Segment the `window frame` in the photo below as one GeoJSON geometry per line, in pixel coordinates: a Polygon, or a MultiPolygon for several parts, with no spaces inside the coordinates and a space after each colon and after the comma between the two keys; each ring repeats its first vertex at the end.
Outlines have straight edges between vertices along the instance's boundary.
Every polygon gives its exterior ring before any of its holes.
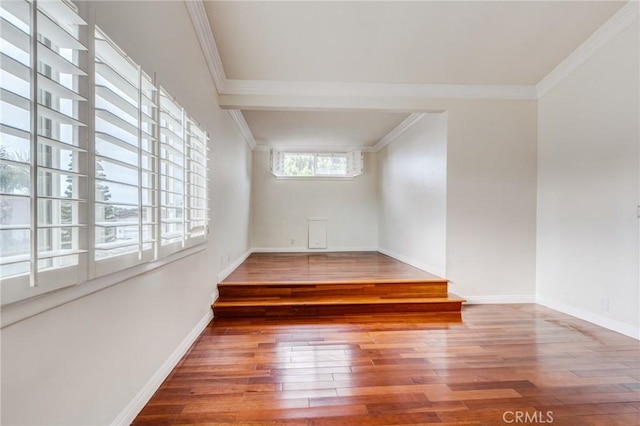
{"type": "MultiPolygon", "coordinates": [[[[22,312],[25,305],[37,310],[44,306],[56,306],[205,249],[208,243],[209,227],[209,134],[176,102],[182,112],[185,127],[182,158],[183,168],[183,207],[197,212],[199,229],[192,237],[184,225],[181,243],[168,250],[162,250],[160,211],[164,205],[160,195],[162,174],[160,155],[160,94],[161,86],[137,65],[101,30],[102,34],[123,57],[137,67],[138,80],[137,138],[137,167],[132,166],[138,177],[135,187],[138,194],[136,206],[137,218],[124,226],[137,226],[137,250],[101,259],[96,258],[97,201],[96,187],[99,182],[96,163],[100,158],[111,159],[104,155],[97,155],[96,115],[99,108],[95,104],[98,87],[96,83],[96,26],[84,21],[81,15],[89,16],[92,5],[83,5],[81,14],[77,7],[66,0],[52,0],[45,2],[20,1],[9,4],[28,10],[28,19],[36,25],[29,25],[29,65],[5,71],[13,75],[18,68],[28,70],[29,80],[29,129],[19,133],[29,147],[29,162],[19,166],[29,170],[30,190],[27,195],[14,195],[30,201],[30,219],[27,226],[30,237],[28,254],[0,257],[0,265],[11,264],[11,257],[23,259],[29,266],[29,271],[1,277],[2,326],[6,325],[5,313],[8,306],[22,312]],[[74,90],[80,99],[71,102],[73,118],[82,123],[70,144],[42,134],[39,130],[39,123],[44,123],[37,111],[40,106],[50,118],[60,116],[42,104],[55,96],[47,93],[43,99],[38,88],[42,76],[39,58],[41,51],[50,55],[37,35],[40,21],[47,21],[41,27],[52,29],[58,37],[69,38],[65,23],[56,23],[56,18],[67,19],[70,26],[78,26],[77,40],[67,42],[85,49],[73,57],[82,73],[73,78],[74,90]],[[54,235],[59,258],[64,259],[65,252],[59,252],[70,243],[77,260],[75,265],[54,267],[43,269],[38,267],[39,253],[38,236],[42,229],[54,235]],[[58,203],[49,219],[52,223],[43,227],[39,225],[38,206],[44,199],[49,204],[58,203]],[[57,163],[39,165],[43,158],[54,158],[51,154],[66,149],[72,153],[70,167],[63,163],[62,154],[56,154],[57,163]],[[38,188],[44,182],[58,197],[43,198],[38,188]],[[68,204],[72,206],[71,224],[64,221],[61,208],[68,204]],[[200,187],[191,194],[188,189],[195,181],[200,187]],[[199,142],[190,143],[191,133],[199,135],[199,142]],[[144,204],[142,193],[148,190],[150,199],[144,204]],[[72,174],[75,180],[67,184],[63,177],[72,174]],[[51,177],[38,181],[41,170],[51,177]],[[191,161],[197,161],[200,167],[191,171],[191,161]],[[77,230],[63,237],[69,227],[77,230]],[[40,152],[40,146],[49,148],[46,152],[40,152]]],[[[11,134],[12,130],[3,124],[0,134],[11,134]]],[[[2,164],[10,164],[13,160],[2,158],[2,164]]],[[[3,232],[14,225],[0,225],[3,232]]],[[[62,94],[70,91],[64,88],[55,89],[62,94]]],[[[4,1],[1,7],[17,18],[22,19],[6,9],[4,1]]],[[[114,164],[121,160],[114,156],[114,164]]],[[[2,63],[2,70],[9,66],[2,63]]]]}
{"type": "MultiPolygon", "coordinates": [[[[16,48],[22,50],[29,56],[28,70],[30,94],[24,100],[28,107],[30,126],[25,136],[29,141],[29,159],[30,187],[28,196],[30,205],[29,234],[29,271],[2,278],[2,304],[5,305],[84,282],[87,265],[87,252],[83,239],[86,226],[86,214],[77,213],[78,222],[63,223],[60,208],[63,202],[84,203],[81,193],[77,199],[64,196],[60,180],[61,176],[72,176],[81,188],[83,179],[87,180],[86,159],[73,157],[74,171],[64,170],[59,152],[66,149],[83,158],[86,150],[83,145],[82,128],[87,128],[86,117],[81,117],[79,104],[87,99],[82,96],[80,79],[87,74],[82,63],[83,59],[80,53],[88,50],[81,27],[87,24],[78,16],[75,7],[62,3],[68,9],[58,9],[50,2],[35,3],[25,0],[1,4],[5,21],[28,38],[28,52],[8,40],[16,48]],[[63,249],[62,235],[64,229],[71,229],[72,248],[63,249]],[[50,214],[43,215],[40,206],[41,201],[51,206],[50,214]],[[63,129],[71,130],[71,141],[62,139],[63,129]],[[71,264],[65,264],[65,258],[75,257],[71,264]],[[14,17],[15,21],[11,22],[5,12],[14,17]],[[28,28],[19,29],[20,23],[28,28]],[[48,246],[42,248],[42,242],[46,242],[48,246]]],[[[3,87],[3,92],[12,91],[3,87]]]]}
{"type": "Polygon", "coordinates": [[[272,149],[270,152],[270,172],[276,179],[303,180],[352,180],[364,173],[364,158],[361,150],[349,151],[314,152],[296,151],[283,151],[272,149]],[[292,155],[311,156],[311,174],[305,175],[292,175],[286,174],[285,165],[286,157],[292,155]],[[322,157],[337,157],[346,159],[346,169],[344,174],[326,174],[317,172],[318,159],[322,157]]]}

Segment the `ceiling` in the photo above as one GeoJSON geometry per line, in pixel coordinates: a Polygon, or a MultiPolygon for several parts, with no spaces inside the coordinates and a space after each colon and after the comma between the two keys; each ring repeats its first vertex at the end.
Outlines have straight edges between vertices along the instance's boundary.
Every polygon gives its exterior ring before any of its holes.
{"type": "Polygon", "coordinates": [[[369,112],[302,111],[270,111],[244,110],[243,115],[256,141],[259,146],[297,149],[302,150],[332,149],[336,150],[372,148],[386,135],[408,117],[409,113],[369,112]]]}
{"type": "MultiPolygon", "coordinates": [[[[261,88],[276,84],[294,94],[304,95],[306,86],[322,84],[375,84],[379,87],[396,88],[400,85],[419,88],[423,85],[521,86],[534,87],[560,63],[624,6],[625,2],[613,1],[380,1],[204,1],[204,9],[214,41],[220,77],[219,90],[232,86],[261,88]]],[[[268,106],[258,109],[241,109],[245,123],[259,147],[281,146],[306,148],[340,146],[372,147],[409,115],[396,112],[306,111],[277,110],[268,106]]]]}

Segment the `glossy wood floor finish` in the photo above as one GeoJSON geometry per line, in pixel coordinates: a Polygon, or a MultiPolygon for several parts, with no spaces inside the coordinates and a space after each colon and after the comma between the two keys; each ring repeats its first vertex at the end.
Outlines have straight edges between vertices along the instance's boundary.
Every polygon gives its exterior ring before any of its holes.
{"type": "Polygon", "coordinates": [[[442,278],[416,268],[379,253],[375,252],[338,252],[330,253],[320,252],[318,253],[253,253],[235,270],[225,279],[222,283],[277,283],[281,282],[304,283],[356,281],[368,281],[374,278],[381,281],[388,280],[410,280],[447,281],[442,278]]]}
{"type": "Polygon", "coordinates": [[[517,414],[559,425],[640,425],[640,343],[633,339],[534,304],[523,305],[472,305],[463,307],[464,323],[435,324],[416,316],[369,316],[311,319],[214,319],[136,419],[134,425],[202,424],[291,425],[387,425],[397,424],[504,425],[503,417],[513,424],[517,414]]]}
{"type": "Polygon", "coordinates": [[[376,252],[350,252],[344,253],[253,254],[226,279],[218,285],[220,296],[213,306],[215,317],[255,317],[316,316],[408,312],[442,313],[443,320],[459,320],[463,299],[448,293],[448,281],[376,252]]]}

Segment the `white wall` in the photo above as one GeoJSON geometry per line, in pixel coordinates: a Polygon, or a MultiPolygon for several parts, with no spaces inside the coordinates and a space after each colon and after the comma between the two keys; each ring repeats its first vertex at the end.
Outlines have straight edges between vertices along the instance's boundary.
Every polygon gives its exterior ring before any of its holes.
{"type": "Polygon", "coordinates": [[[374,250],[377,246],[377,221],[376,164],[371,154],[364,153],[364,174],[351,180],[313,180],[276,179],[270,172],[270,152],[253,152],[253,172],[252,203],[253,217],[253,247],[259,249],[294,250],[307,250],[308,232],[307,217],[327,217],[327,238],[328,250],[366,249],[374,250]]]}
{"type": "Polygon", "coordinates": [[[511,101],[459,100],[443,104],[448,113],[447,170],[447,277],[452,281],[452,292],[467,297],[470,302],[533,302],[535,297],[536,171],[537,114],[535,101],[511,101]]]}
{"type": "Polygon", "coordinates": [[[96,21],[105,32],[148,72],[157,72],[159,80],[177,99],[211,134],[212,219],[210,240],[206,250],[111,287],[6,327],[2,331],[2,424],[105,425],[115,420],[191,332],[199,328],[211,313],[209,302],[217,273],[224,268],[219,259],[228,254],[231,262],[250,248],[250,213],[251,154],[227,113],[218,108],[216,92],[202,55],[184,4],[179,2],[92,2],[96,11],[96,21]]]}
{"type": "MultiPolygon", "coordinates": [[[[444,131],[441,124],[428,131],[433,133],[419,141],[432,122],[428,120],[414,130],[408,130],[381,152],[367,155],[366,170],[378,163],[381,168],[375,176],[363,176],[351,182],[299,181],[276,180],[269,174],[269,153],[254,153],[253,198],[253,246],[285,250],[306,247],[306,219],[310,216],[328,216],[330,249],[377,247],[397,255],[401,259],[438,273],[446,259],[445,277],[449,279],[451,291],[468,298],[470,302],[534,302],[535,296],[537,102],[525,100],[429,100],[422,103],[422,109],[446,112],[446,219],[442,219],[442,182],[428,189],[426,179],[434,179],[416,161],[406,170],[399,165],[411,156],[422,158],[426,155],[444,155],[435,142],[444,131]],[[378,226],[376,207],[381,213],[378,239],[375,231],[378,226]],[[408,180],[417,186],[411,188],[400,186],[408,180]],[[290,246],[290,238],[295,238],[296,244],[290,246]],[[375,189],[379,185],[380,203],[375,189]],[[446,245],[446,255],[442,255],[442,246],[446,245]]],[[[443,119],[444,115],[434,114],[431,120],[443,119]]]]}
{"type": "Polygon", "coordinates": [[[640,338],[639,230],[636,209],[639,203],[640,178],[639,159],[640,130],[639,87],[639,27],[638,20],[597,52],[539,102],[538,218],[537,223],[537,294],[541,303],[640,338]]]}
{"type": "Polygon", "coordinates": [[[446,111],[446,121],[445,114],[434,114],[416,124],[380,153],[380,247],[403,260],[450,279],[450,290],[475,303],[532,302],[535,298],[536,178],[537,109],[535,101],[433,100],[423,106],[436,111],[446,111]]]}
{"type": "Polygon", "coordinates": [[[426,115],[386,147],[377,153],[379,181],[379,247],[382,252],[438,275],[446,276],[446,206],[447,118],[445,113],[426,115]]]}

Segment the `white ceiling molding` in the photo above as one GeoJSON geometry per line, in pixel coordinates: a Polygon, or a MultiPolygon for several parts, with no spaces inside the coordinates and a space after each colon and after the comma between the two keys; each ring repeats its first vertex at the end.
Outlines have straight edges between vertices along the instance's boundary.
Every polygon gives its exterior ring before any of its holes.
{"type": "Polygon", "coordinates": [[[639,18],[639,4],[637,0],[630,0],[614,15],[597,30],[582,44],[568,56],[537,84],[537,98],[539,99],[549,92],[601,48],[639,18]]]}
{"type": "Polygon", "coordinates": [[[212,77],[220,95],[243,96],[334,97],[388,98],[455,99],[513,99],[536,100],[541,98],[601,47],[638,19],[639,4],[637,0],[630,0],[612,17],[588,39],[535,86],[517,85],[452,85],[343,82],[308,82],[245,80],[227,80],[204,5],[203,0],[184,0],[212,77]]]}
{"type": "Polygon", "coordinates": [[[536,85],[462,85],[338,82],[319,82],[244,80],[227,79],[204,5],[203,0],[184,0],[211,75],[220,98],[220,106],[227,109],[246,142],[252,150],[267,151],[273,148],[282,149],[287,148],[267,145],[258,145],[241,111],[245,108],[265,110],[378,110],[414,112],[383,138],[373,147],[360,148],[366,152],[376,152],[385,147],[430,111],[423,105],[430,99],[471,99],[538,100],[551,90],[599,49],[639,18],[639,0],[631,0],[580,46],[536,85]]]}
{"type": "Polygon", "coordinates": [[[386,135],[374,146],[372,151],[377,152],[384,148],[412,126],[422,119],[427,113],[412,113],[404,120],[397,126],[386,135]]]}
{"type": "Polygon", "coordinates": [[[352,146],[323,146],[305,147],[273,144],[275,145],[257,145],[254,151],[267,152],[273,150],[285,152],[307,153],[344,153],[356,151],[367,152],[375,152],[374,147],[352,146]]]}
{"type": "Polygon", "coordinates": [[[308,82],[252,80],[226,80],[221,94],[226,95],[291,96],[388,98],[437,98],[460,99],[519,99],[534,100],[538,98],[535,86],[501,85],[454,85],[420,84],[380,83],[346,82],[308,82]]]}
{"type": "Polygon", "coordinates": [[[503,85],[455,85],[341,82],[303,82],[281,81],[243,80],[227,80],[204,4],[202,0],[184,0],[208,66],[219,95],[261,95],[284,96],[333,96],[399,98],[439,98],[472,99],[537,99],[535,86],[503,85]]]}
{"type": "Polygon", "coordinates": [[[324,147],[302,148],[293,146],[279,145],[257,145],[254,150],[257,151],[269,151],[272,149],[283,151],[296,152],[348,152],[356,150],[359,150],[363,152],[377,152],[379,151],[391,143],[403,133],[429,113],[412,113],[386,135],[373,147],[334,147],[328,146],[324,147]]]}
{"type": "Polygon", "coordinates": [[[251,131],[241,111],[231,109],[227,110],[251,150],[255,150],[257,145],[257,144],[251,131]]]}
{"type": "Polygon", "coordinates": [[[211,75],[219,94],[225,87],[226,77],[222,63],[205,9],[202,0],[185,0],[184,2],[191,19],[204,56],[211,75]]]}

